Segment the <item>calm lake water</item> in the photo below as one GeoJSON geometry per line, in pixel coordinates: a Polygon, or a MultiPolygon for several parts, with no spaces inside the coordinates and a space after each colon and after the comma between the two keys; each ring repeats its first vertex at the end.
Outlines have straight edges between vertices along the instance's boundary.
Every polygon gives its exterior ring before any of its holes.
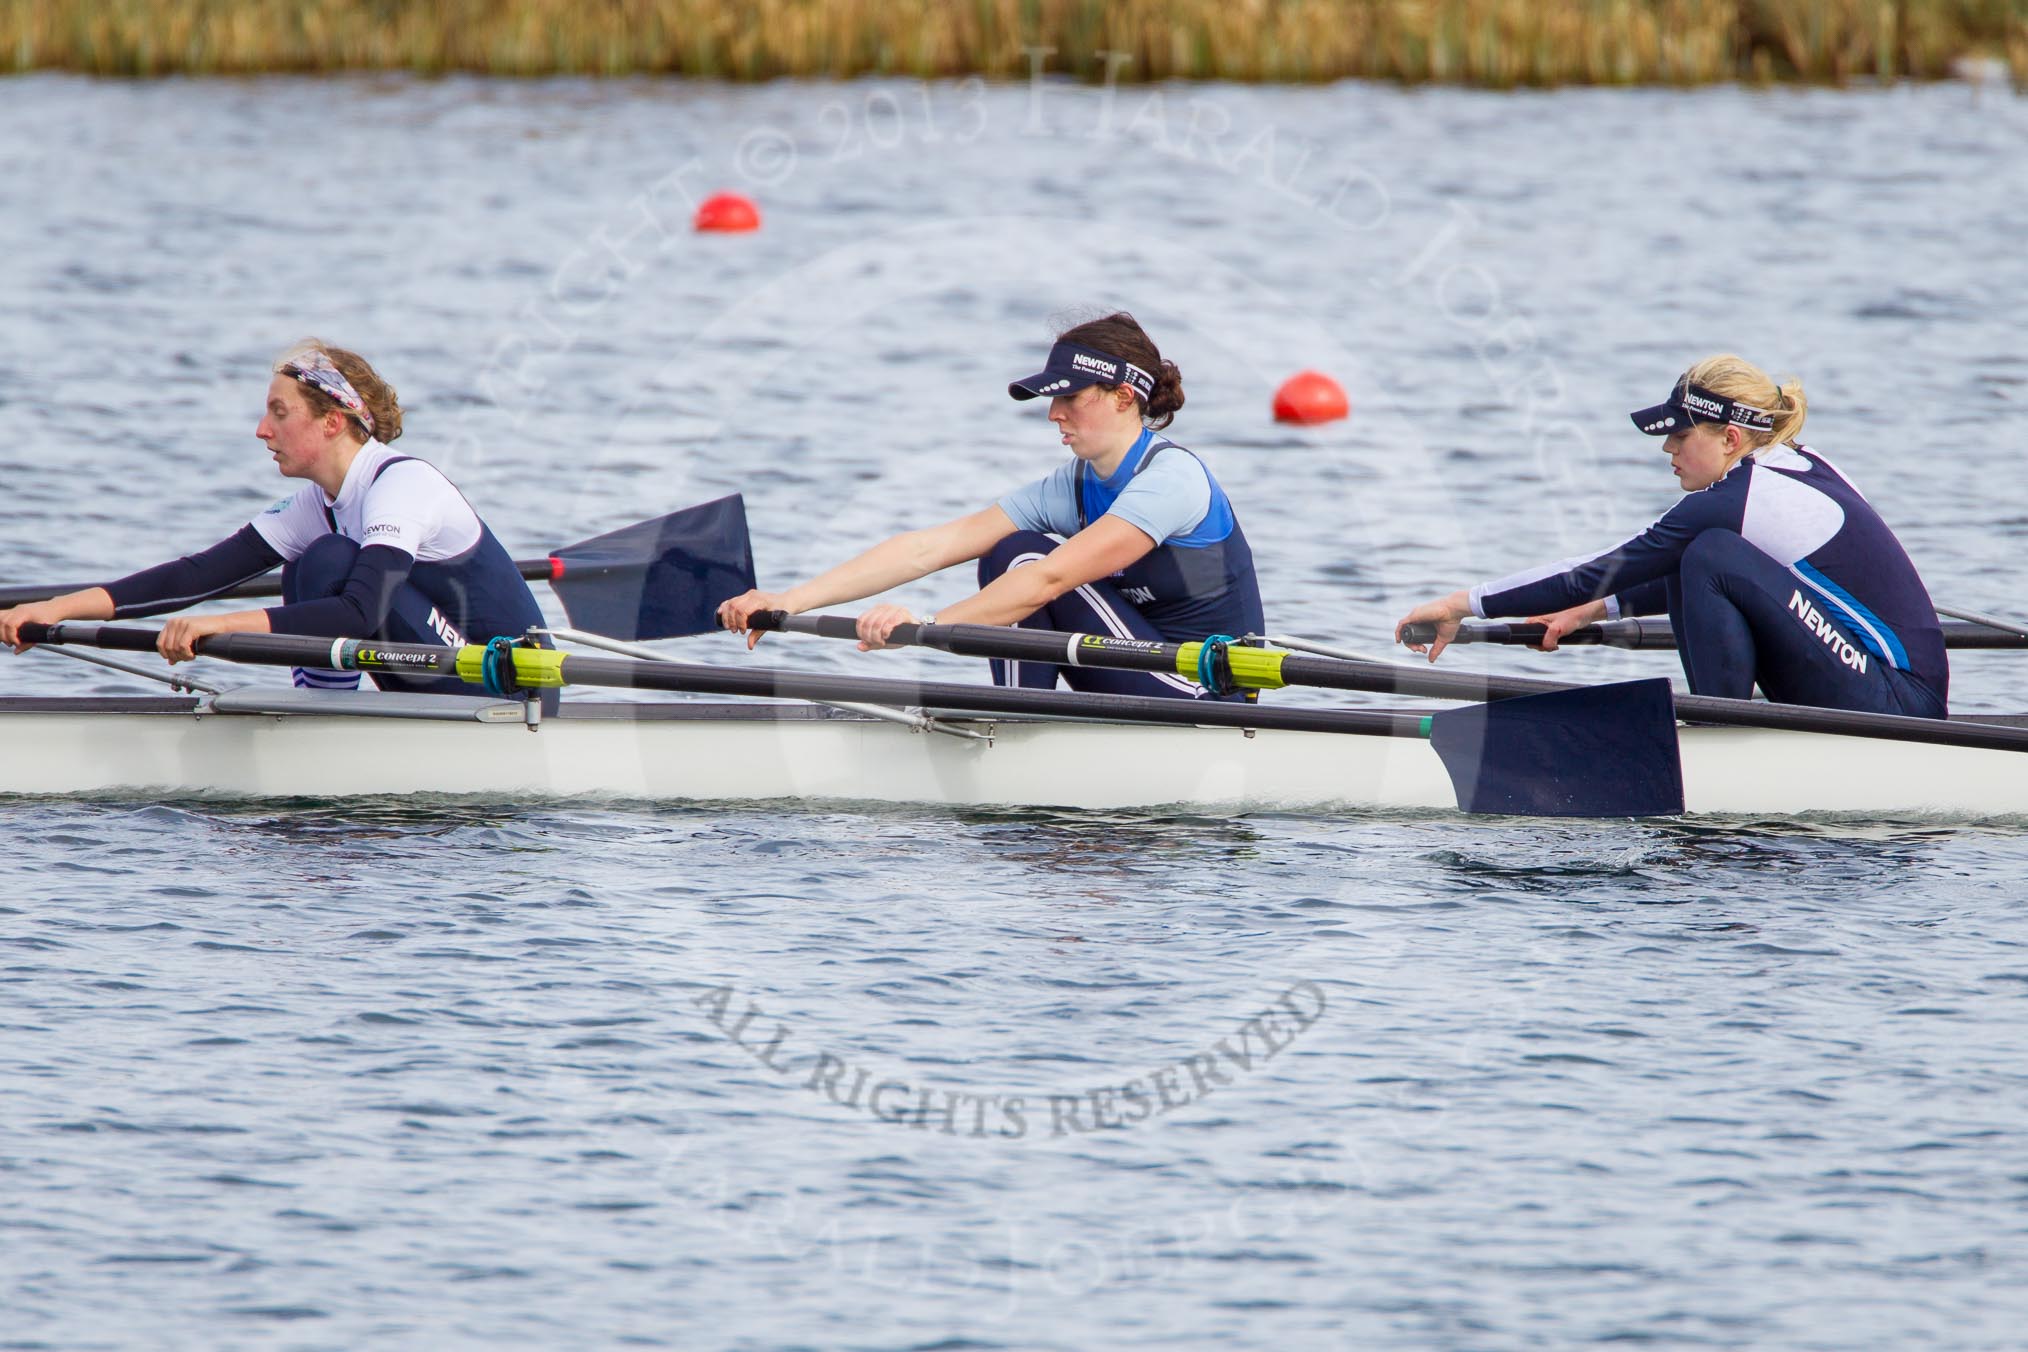
{"type": "MultiPolygon", "coordinates": [[[[0,803],[11,883],[0,898],[0,1347],[1513,1348],[1615,1341],[1749,1348],[1982,1348],[2020,1345],[2028,1174],[2028,833],[2019,822],[1480,823],[1421,817],[1186,816],[402,801],[212,803],[74,800],[0,803]]],[[[1131,307],[1183,370],[1190,402],[1172,432],[1214,464],[1256,544],[1273,628],[1375,649],[1409,604],[1470,580],[1614,541],[1669,505],[1674,481],[1625,419],[1700,354],[1735,349],[1807,384],[1808,437],[1869,490],[1945,604],[2016,613],[2023,534],[2024,105],[1990,90],[1473,93],[1454,90],[765,85],[384,80],[104,83],[41,77],[0,83],[0,580],[102,578],[220,538],[283,491],[251,431],[271,356],[306,332],[362,349],[403,392],[407,451],[443,465],[520,555],[737,489],[746,494],[764,583],[804,577],[883,533],[973,510],[1056,459],[1041,410],[1004,398],[1069,310],[1131,307]],[[1310,431],[1269,422],[1272,389],[1307,366],[1347,384],[1353,419],[1310,431]],[[690,204],[719,187],[753,193],[767,225],[749,237],[691,235],[690,204]]],[[[771,640],[780,664],[981,678],[958,658],[771,640]]],[[[1459,653],[1499,670],[1589,678],[1670,672],[1667,655],[1459,653]]],[[[2028,675],[2012,654],[1964,654],[1953,676],[1958,709],[2028,709],[2028,675]]],[[[136,690],[135,682],[43,654],[0,659],[5,694],[136,690]]],[[[929,609],[970,589],[960,578],[905,589],[929,609]]],[[[708,637],[684,654],[747,660],[708,637]]]]}

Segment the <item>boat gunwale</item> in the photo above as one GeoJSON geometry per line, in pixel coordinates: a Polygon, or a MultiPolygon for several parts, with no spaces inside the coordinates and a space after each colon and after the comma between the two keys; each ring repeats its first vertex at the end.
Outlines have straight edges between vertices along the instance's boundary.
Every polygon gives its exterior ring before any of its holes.
{"type": "MultiPolygon", "coordinates": [[[[857,711],[791,699],[775,701],[749,698],[675,700],[566,700],[543,721],[632,721],[865,722],[880,721],[857,711]]],[[[240,717],[378,719],[391,717],[367,707],[308,707],[293,709],[220,709],[211,707],[208,697],[181,695],[0,695],[0,715],[47,714],[191,715],[226,718],[240,717]]],[[[945,722],[986,723],[1051,723],[1141,726],[1141,720],[943,709],[933,706],[908,706],[911,710],[945,722]]],[[[2028,712],[1952,714],[1949,723],[2028,728],[2028,712]]],[[[1374,710],[1406,714],[1430,712],[1424,706],[1374,710]]],[[[1722,727],[1687,718],[1678,724],[1685,728],[1722,727]]],[[[370,695],[339,694],[336,700],[366,700],[370,695]]]]}

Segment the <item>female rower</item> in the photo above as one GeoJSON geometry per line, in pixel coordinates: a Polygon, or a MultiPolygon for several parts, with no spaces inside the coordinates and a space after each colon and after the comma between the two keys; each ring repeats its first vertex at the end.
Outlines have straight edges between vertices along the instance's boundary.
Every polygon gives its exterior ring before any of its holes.
{"type": "MultiPolygon", "coordinates": [[[[720,623],[742,631],[757,610],[800,612],[870,596],[947,567],[977,558],[980,591],[938,612],[936,622],[1009,625],[1174,642],[1259,632],[1264,620],[1250,549],[1223,490],[1195,454],[1158,435],[1185,401],[1180,375],[1130,314],[1121,312],[1061,332],[1041,372],[1008,385],[1014,400],[1050,397],[1050,416],[1073,459],[979,511],[937,526],[896,535],[820,576],[778,594],[751,590],[720,605],[720,623]]],[[[994,661],[995,683],[1047,689],[1061,675],[1077,690],[1197,698],[1208,692],[1180,675],[994,661]]],[[[862,650],[882,647],[895,626],[915,620],[907,609],[892,604],[872,607],[858,619],[862,650]]]]}
{"type": "Polygon", "coordinates": [[[1396,625],[1435,624],[1432,662],[1456,634],[1461,618],[1529,616],[1546,623],[1545,650],[1579,625],[1624,615],[1668,612],[1690,688],[1699,694],[1748,699],[1755,684],[1773,701],[1871,712],[1946,717],[1949,669],[1941,631],[1930,596],[1900,543],[1860,492],[1822,455],[1796,441],[1807,411],[1800,382],[1779,385],[1739,356],[1723,355],[1704,359],[1685,373],[1665,402],[1630,415],[1642,432],[1661,437],[1686,496],[1641,534],[1599,554],[1530,569],[1417,606],[1396,625]]]}
{"type": "MultiPolygon", "coordinates": [[[[309,481],[228,538],[198,553],[98,586],[0,612],[0,641],[22,651],[21,624],[140,617],[184,608],[281,566],[284,605],[171,620],[163,627],[157,648],[171,663],[189,659],[199,638],[228,632],[277,633],[451,645],[521,634],[544,621],[528,586],[493,534],[441,471],[388,447],[402,433],[402,413],[394,391],[361,356],[311,339],[295,345],[274,366],[256,436],[267,445],[282,476],[309,481]]],[[[474,693],[456,678],[410,678],[374,674],[382,687],[474,693]]],[[[295,684],[320,688],[356,688],[358,673],[297,670],[295,684]]]]}

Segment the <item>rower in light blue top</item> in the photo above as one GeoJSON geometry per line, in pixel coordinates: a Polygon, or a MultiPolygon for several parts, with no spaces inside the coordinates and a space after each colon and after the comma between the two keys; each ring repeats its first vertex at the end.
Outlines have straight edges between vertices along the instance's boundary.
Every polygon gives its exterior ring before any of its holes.
{"type": "MultiPolygon", "coordinates": [[[[893,537],[817,578],[780,593],[753,591],[726,601],[718,611],[723,626],[740,631],[758,610],[803,611],[866,597],[951,565],[977,559],[980,591],[934,616],[941,623],[999,624],[1172,642],[1260,633],[1264,623],[1251,551],[1226,493],[1198,456],[1160,434],[1184,403],[1180,371],[1160,353],[1131,314],[1117,313],[1060,333],[1042,370],[1008,386],[1015,400],[1050,399],[1049,418],[1073,456],[1053,471],[966,518],[893,537]]],[[[1200,685],[1176,674],[993,661],[993,678],[998,684],[1047,689],[1061,677],[1077,690],[1195,698],[1210,697],[1200,685]]],[[[861,648],[880,648],[897,624],[915,621],[903,607],[880,604],[859,617],[861,648]]]]}
{"type": "Polygon", "coordinates": [[[1437,637],[1427,648],[1432,662],[1454,636],[1463,617],[1526,616],[1546,624],[1545,650],[1579,625],[1622,616],[1668,612],[1692,692],[1746,699],[1757,684],[1772,701],[1851,710],[1940,718],[1947,716],[1949,665],[1934,605],[1906,551],[1867,499],[1824,455],[1797,441],[1807,410],[1800,383],[1779,384],[1736,355],[1701,361],[1679,379],[1668,400],[1630,415],[1641,432],[1661,437],[1686,496],[1638,535],[1608,550],[1515,573],[1419,606],[1396,625],[1435,624],[1437,637]]]}

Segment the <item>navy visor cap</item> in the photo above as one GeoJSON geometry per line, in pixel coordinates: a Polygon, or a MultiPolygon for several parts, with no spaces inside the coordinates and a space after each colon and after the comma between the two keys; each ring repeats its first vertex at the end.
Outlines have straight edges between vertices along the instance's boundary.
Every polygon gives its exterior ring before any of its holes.
{"type": "Polygon", "coordinates": [[[1680,379],[1667,401],[1635,412],[1629,416],[1638,429],[1650,435],[1666,436],[1697,421],[1734,424],[1751,431],[1770,432],[1774,429],[1774,414],[1719,395],[1703,387],[1691,384],[1686,375],[1680,379]]]}
{"type": "Polygon", "coordinates": [[[1130,385],[1144,401],[1153,394],[1154,379],[1151,374],[1130,362],[1082,345],[1059,341],[1052,346],[1044,370],[1009,384],[1008,393],[1017,400],[1064,395],[1092,385],[1130,385]]]}

